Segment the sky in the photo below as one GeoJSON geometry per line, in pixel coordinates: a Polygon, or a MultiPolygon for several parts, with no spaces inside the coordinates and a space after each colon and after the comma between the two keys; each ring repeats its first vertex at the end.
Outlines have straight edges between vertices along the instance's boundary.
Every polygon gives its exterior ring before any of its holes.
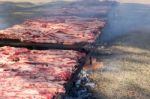
{"type": "MultiPolygon", "coordinates": [[[[44,3],[56,1],[69,1],[67,2],[74,1],[80,1],[78,0],[0,0],[0,1],[4,1],[7,2],[5,1],[18,2],[25,2],[38,3],[44,3]]],[[[113,1],[117,1],[121,3],[133,3],[146,4],[150,4],[150,0],[111,0],[113,1]]],[[[103,0],[98,0],[101,1],[103,0]]],[[[85,0],[85,1],[86,1],[87,0],[85,0]]]]}

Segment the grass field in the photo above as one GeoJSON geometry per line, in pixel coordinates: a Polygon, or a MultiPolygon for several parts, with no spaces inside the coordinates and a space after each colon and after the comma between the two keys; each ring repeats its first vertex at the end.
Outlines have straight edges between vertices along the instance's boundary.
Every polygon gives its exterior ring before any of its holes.
{"type": "Polygon", "coordinates": [[[110,50],[111,54],[105,55],[98,54],[94,54],[94,55],[101,63],[102,61],[104,65],[101,69],[94,71],[90,74],[90,78],[95,82],[97,86],[93,89],[95,97],[98,99],[150,99],[150,38],[149,40],[150,34],[150,19],[148,18],[150,15],[149,13],[150,7],[149,5],[146,6],[142,4],[136,3],[138,4],[119,4],[118,7],[114,7],[109,18],[108,23],[101,37],[102,41],[104,42],[108,40],[108,48],[106,49],[110,50]]]}
{"type": "Polygon", "coordinates": [[[112,50],[112,55],[108,56],[97,56],[97,58],[104,62],[104,67],[100,70],[93,72],[90,76],[94,81],[97,85],[95,89],[94,90],[96,98],[101,99],[149,99],[150,97],[150,78],[149,80],[150,74],[150,43],[149,36],[150,38],[150,33],[146,33],[143,35],[140,33],[135,33],[131,35],[126,35],[125,37],[118,40],[110,47],[108,48],[112,50]],[[132,46],[135,45],[137,46],[132,46]],[[139,48],[142,47],[144,48],[139,48]]]}

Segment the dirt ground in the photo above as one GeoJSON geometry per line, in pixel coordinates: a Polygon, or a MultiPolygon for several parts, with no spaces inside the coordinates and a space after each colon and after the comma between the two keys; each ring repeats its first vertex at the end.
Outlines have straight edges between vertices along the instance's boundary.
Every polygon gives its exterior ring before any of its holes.
{"type": "Polygon", "coordinates": [[[91,72],[90,77],[96,84],[96,87],[93,89],[95,97],[98,99],[150,99],[150,78],[149,80],[150,74],[150,38],[149,40],[150,34],[150,21],[148,18],[150,15],[147,11],[150,10],[150,6],[146,6],[142,4],[120,4],[116,6],[118,7],[114,7],[110,14],[107,26],[106,27],[103,32],[102,36],[100,38],[99,43],[107,43],[108,45],[106,49],[110,50],[110,54],[98,54],[96,53],[92,55],[97,58],[97,60],[104,63],[104,65],[101,69],[91,72]]]}

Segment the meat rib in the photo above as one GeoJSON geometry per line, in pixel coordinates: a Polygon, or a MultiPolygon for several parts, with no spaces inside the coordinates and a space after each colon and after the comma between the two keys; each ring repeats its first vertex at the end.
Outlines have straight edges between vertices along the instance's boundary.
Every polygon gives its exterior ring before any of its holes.
{"type": "Polygon", "coordinates": [[[74,71],[73,71],[76,65],[78,65],[78,60],[85,56],[85,54],[76,51],[68,50],[31,50],[24,48],[17,48],[5,46],[0,48],[0,98],[3,99],[50,99],[60,93],[65,93],[64,83],[65,84],[70,79],[71,75],[74,71]]]}
{"type": "Polygon", "coordinates": [[[50,19],[48,20],[43,18],[39,19],[28,20],[23,23],[18,25],[14,25],[13,27],[8,28],[4,30],[0,30],[0,39],[7,39],[18,40],[22,42],[35,43],[49,43],[58,44],[71,45],[83,43],[93,43],[97,37],[100,33],[100,29],[104,27],[105,22],[103,21],[92,18],[85,19],[79,18],[75,17],[77,18],[59,19],[50,19]]]}

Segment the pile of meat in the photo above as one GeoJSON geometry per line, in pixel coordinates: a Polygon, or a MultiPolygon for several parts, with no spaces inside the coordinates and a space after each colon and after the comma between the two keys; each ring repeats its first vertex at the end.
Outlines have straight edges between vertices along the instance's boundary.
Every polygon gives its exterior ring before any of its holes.
{"type": "Polygon", "coordinates": [[[71,75],[74,71],[76,65],[77,66],[78,65],[78,61],[86,55],[84,54],[76,51],[68,50],[31,50],[24,48],[17,48],[5,46],[0,48],[0,99],[51,99],[55,96],[60,93],[65,93],[64,84],[70,79],[71,75]]]}
{"type": "Polygon", "coordinates": [[[23,23],[6,29],[4,30],[0,30],[0,39],[9,39],[18,40],[22,42],[35,43],[48,43],[68,45],[82,44],[93,43],[97,37],[100,33],[100,29],[104,27],[105,22],[104,21],[93,18],[84,18],[73,17],[75,18],[71,18],[63,19],[65,18],[48,19],[44,18],[39,19],[27,20],[23,23]]]}
{"type": "MultiPolygon", "coordinates": [[[[20,8],[20,6],[18,11],[16,6],[14,11],[17,12],[31,13],[35,12],[33,15],[37,16],[32,18],[34,19],[26,20],[22,24],[18,24],[0,31],[0,41],[2,42],[9,41],[13,41],[22,42],[19,46],[23,43],[29,45],[27,44],[35,45],[50,45],[60,46],[69,45],[84,45],[95,42],[96,39],[99,35],[101,30],[105,24],[105,20],[112,3],[110,3],[106,0],[103,3],[98,0],[82,0],[78,0],[74,2],[55,2],[51,4],[47,4],[39,6],[34,7],[30,7],[30,9],[20,8]]],[[[64,85],[68,83],[73,74],[77,69],[80,63],[79,60],[85,57],[85,54],[77,51],[67,50],[30,50],[26,48],[19,48],[4,46],[6,47],[0,47],[0,99],[53,99],[56,95],[61,93],[65,93],[66,89],[65,90],[64,85]]],[[[10,9],[11,13],[9,14],[13,15],[12,10],[10,9]]],[[[17,21],[16,16],[13,20],[17,21]]],[[[8,21],[9,25],[12,22],[8,21]]],[[[11,6],[6,8],[12,8],[11,6]]],[[[8,43],[14,43],[10,42],[8,43]]]]}

